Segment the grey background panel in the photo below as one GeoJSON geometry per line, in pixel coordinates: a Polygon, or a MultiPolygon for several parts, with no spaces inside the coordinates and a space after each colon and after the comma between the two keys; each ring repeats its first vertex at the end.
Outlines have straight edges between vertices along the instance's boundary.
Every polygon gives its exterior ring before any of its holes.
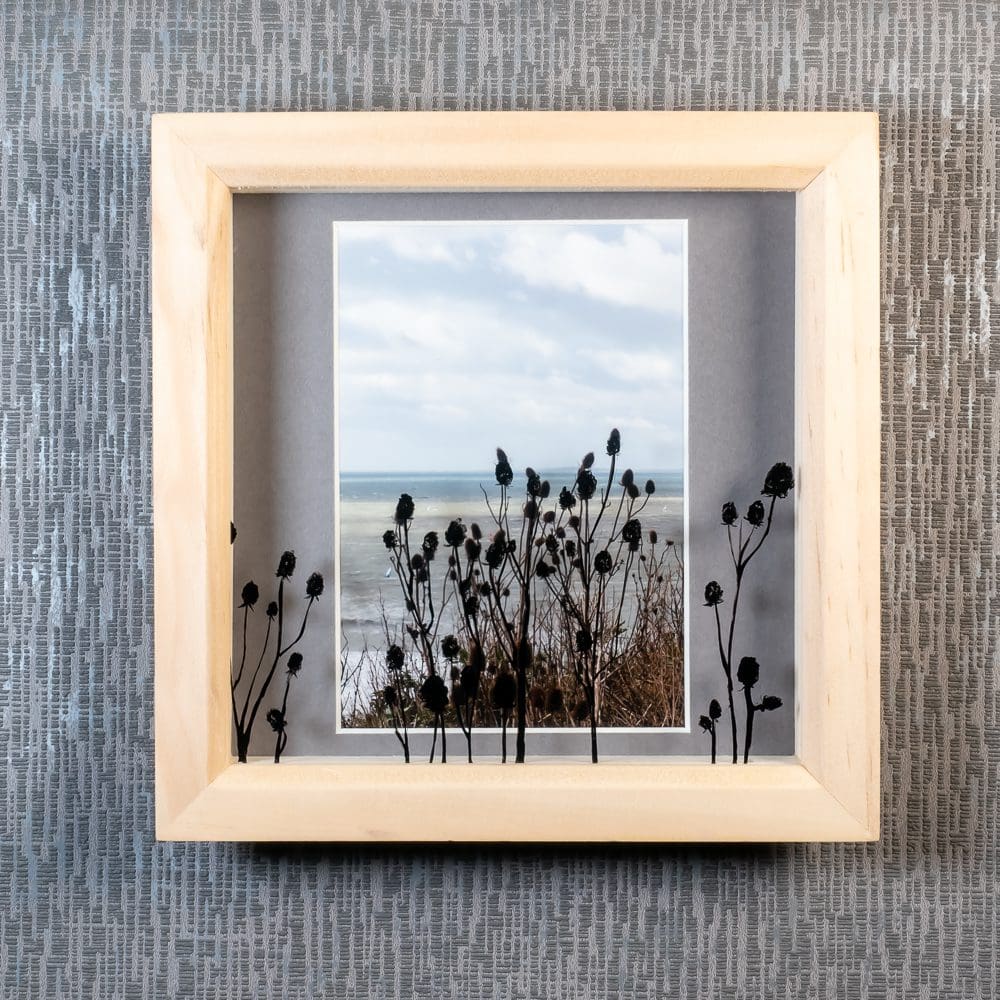
{"type": "Polygon", "coordinates": [[[1000,994],[997,928],[1000,838],[1000,687],[998,367],[998,183],[1000,11],[992,0],[912,0],[908,2],[697,0],[648,4],[538,2],[322,6],[302,1],[195,4],[80,2],[6,4],[0,14],[0,246],[0,996],[68,998],[401,998],[759,997],[978,1000],[1000,994]],[[150,471],[149,116],[154,110],[581,108],[879,110],[881,117],[882,306],[883,836],[880,844],[819,846],[458,849],[159,844],[153,838],[152,587],[150,471]]]}
{"type": "MultiPolygon", "coordinates": [[[[732,601],[733,572],[719,508],[732,497],[742,512],[758,495],[767,469],[777,460],[794,461],[794,195],[790,193],[643,193],[591,194],[243,195],[237,199],[234,218],[235,382],[235,522],[240,532],[234,550],[234,607],[243,584],[250,578],[262,585],[262,605],[273,595],[275,566],[280,552],[291,547],[301,560],[290,592],[301,597],[304,575],[318,568],[332,586],[310,613],[309,629],[298,647],[306,665],[291,687],[288,754],[400,754],[396,736],[334,731],[334,593],[334,401],[332,224],[337,219],[688,219],[689,373],[689,545],[685,564],[691,580],[689,627],[692,729],[684,733],[601,734],[602,754],[708,755],[710,743],[696,722],[712,697],[727,702],[713,615],[701,597],[706,582],[717,577],[732,601]]],[[[781,696],[784,708],[757,719],[753,749],[756,754],[794,754],[794,495],[778,506],[771,534],[746,574],[733,656],[756,655],[762,666],[760,692],[781,696]]],[[[589,733],[530,733],[528,752],[589,755],[589,733]]],[[[273,754],[274,735],[263,720],[254,728],[252,753],[273,754]]],[[[499,737],[481,732],[473,741],[479,759],[498,756],[499,737]]],[[[285,682],[277,675],[263,707],[280,704],[285,682]]],[[[242,647],[242,614],[234,617],[234,657],[239,663],[242,647]]],[[[248,633],[260,644],[265,623],[258,607],[248,633]]],[[[430,735],[414,736],[415,760],[429,753],[430,735]]],[[[728,721],[720,725],[720,754],[729,754],[728,721]]],[[[622,330],[620,350],[628,355],[628,331],[622,330]]]]}

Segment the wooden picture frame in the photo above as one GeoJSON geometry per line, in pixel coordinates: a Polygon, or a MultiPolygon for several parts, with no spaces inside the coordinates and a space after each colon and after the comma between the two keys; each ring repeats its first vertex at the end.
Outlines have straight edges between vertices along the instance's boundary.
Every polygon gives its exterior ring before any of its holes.
{"type": "Polygon", "coordinates": [[[756,841],[865,841],[879,836],[880,528],[878,117],[868,113],[459,112],[431,113],[167,114],[152,118],[152,174],[156,832],[165,840],[650,842],[741,840],[756,841]],[[796,758],[744,768],[696,762],[448,766],[340,763],[328,758],[237,765],[232,750],[229,677],[232,629],[233,333],[233,193],[312,190],[795,190],[796,194],[796,758]]]}

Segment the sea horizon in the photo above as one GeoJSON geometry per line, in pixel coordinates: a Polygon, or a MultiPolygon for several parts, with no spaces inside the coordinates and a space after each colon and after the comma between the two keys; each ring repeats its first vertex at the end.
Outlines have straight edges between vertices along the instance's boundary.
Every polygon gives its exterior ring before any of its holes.
{"type": "MultiPolygon", "coordinates": [[[[342,503],[397,500],[400,492],[410,493],[416,499],[433,499],[446,502],[459,503],[482,499],[482,489],[491,495],[499,490],[493,470],[427,470],[411,471],[381,470],[377,471],[338,470],[340,488],[338,498],[342,503]]],[[[641,485],[649,478],[655,482],[657,496],[667,498],[684,497],[684,478],[682,470],[672,469],[646,470],[635,469],[635,479],[641,485]]],[[[578,471],[577,465],[546,470],[538,467],[539,476],[549,480],[555,496],[563,486],[572,488],[578,471]]],[[[514,496],[523,491],[527,479],[523,473],[515,472],[509,495],[514,496]]],[[[596,465],[591,468],[602,487],[606,483],[608,467],[596,465]]],[[[616,471],[616,485],[627,465],[621,464],[616,471]]]]}

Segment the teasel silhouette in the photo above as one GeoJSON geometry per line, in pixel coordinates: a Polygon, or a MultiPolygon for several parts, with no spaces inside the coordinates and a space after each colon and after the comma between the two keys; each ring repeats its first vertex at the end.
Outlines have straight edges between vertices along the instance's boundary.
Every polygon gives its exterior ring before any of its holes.
{"type": "Polygon", "coordinates": [[[425,533],[418,550],[411,542],[411,529],[415,513],[415,505],[411,494],[401,492],[393,514],[394,528],[384,532],[382,539],[389,556],[390,566],[400,586],[409,620],[406,629],[423,664],[425,678],[419,690],[420,699],[434,716],[434,730],[430,758],[432,763],[436,752],[437,732],[441,729],[442,763],[446,763],[445,712],[448,706],[448,690],[446,682],[438,674],[434,647],[439,623],[439,607],[435,604],[433,567],[440,542],[437,532],[432,531],[425,533]]]}
{"type": "MultiPolygon", "coordinates": [[[[727,637],[723,638],[723,627],[719,608],[724,602],[724,591],[718,581],[712,580],[704,587],[705,606],[713,609],[717,628],[717,640],[720,659],[726,681],[732,745],[732,764],[738,763],[738,739],[732,666],[734,638],[742,586],[747,568],[766,540],[771,530],[777,499],[785,499],[794,486],[794,475],[788,463],[780,462],[774,464],[766,474],[761,494],[769,500],[767,507],[760,499],[751,503],[744,518],[750,529],[746,532],[741,521],[735,539],[733,530],[739,518],[735,502],[725,502],[721,511],[721,524],[726,527],[730,552],[735,574],[735,585],[730,610],[727,637]]],[[[769,696],[770,702],[767,708],[748,708],[747,726],[748,736],[752,733],[753,713],[758,710],[765,711],[780,708],[781,700],[769,696]]],[[[749,743],[749,738],[745,742],[744,764],[748,762],[749,743]]],[[[748,707],[752,703],[747,693],[748,707]]]]}
{"type": "Polygon", "coordinates": [[[533,581],[538,560],[538,551],[532,542],[542,515],[541,502],[549,496],[550,489],[549,482],[541,479],[529,466],[526,470],[526,499],[523,507],[522,538],[520,559],[515,563],[519,585],[519,605],[516,620],[516,632],[514,669],[517,686],[515,707],[516,719],[515,763],[526,762],[526,742],[528,679],[533,660],[531,637],[533,581]]]}
{"type": "Polygon", "coordinates": [[[709,705],[709,713],[700,717],[699,724],[702,729],[710,734],[711,738],[711,763],[716,764],[717,742],[716,722],[721,718],[722,710],[720,703],[716,699],[712,699],[709,705]]]}
{"type": "MultiPolygon", "coordinates": [[[[535,555],[531,541],[541,513],[538,500],[543,491],[542,481],[532,468],[526,468],[526,491],[519,545],[511,538],[508,490],[514,478],[506,452],[498,446],[495,476],[502,493],[496,513],[489,507],[498,531],[486,555],[491,585],[486,595],[492,614],[502,622],[500,633],[508,642],[507,654],[513,669],[515,684],[514,708],[516,729],[515,742],[515,763],[526,762],[526,740],[528,675],[532,659],[530,636],[533,566],[535,555]],[[503,569],[509,569],[518,585],[518,606],[511,622],[498,595],[504,588],[497,578],[498,569],[502,580],[503,569]]],[[[544,482],[544,495],[548,496],[549,484],[544,482]]]]}
{"type": "Polygon", "coordinates": [[[511,672],[502,671],[497,676],[494,682],[491,697],[492,706],[499,713],[501,722],[501,763],[507,763],[507,729],[516,700],[517,683],[511,672]]]}
{"type": "Polygon", "coordinates": [[[622,441],[618,429],[611,429],[605,449],[610,461],[606,483],[601,487],[594,473],[595,454],[589,451],[581,460],[572,489],[564,486],[559,495],[559,513],[542,542],[552,556],[538,565],[537,575],[549,589],[564,614],[566,633],[573,638],[573,670],[585,699],[590,730],[591,761],[599,762],[598,731],[603,690],[608,673],[616,666],[627,638],[625,600],[631,575],[641,563],[645,538],[655,547],[655,533],[645,537],[639,515],[655,492],[655,483],[648,479],[641,491],[630,468],[625,470],[616,485],[615,474],[622,441]],[[604,518],[613,519],[606,538],[600,538],[598,532],[604,518]],[[620,581],[620,593],[614,593],[614,582],[620,581]],[[620,487],[616,502],[613,493],[620,487]]]}
{"type": "MultiPolygon", "coordinates": [[[[231,683],[231,700],[239,763],[247,761],[253,726],[275,674],[283,658],[288,657],[287,666],[292,667],[291,652],[304,636],[312,606],[324,592],[324,581],[321,573],[313,572],[306,581],[305,594],[307,601],[298,631],[290,642],[285,643],[285,585],[293,576],[296,566],[295,552],[288,550],[281,554],[275,576],[278,580],[277,600],[268,603],[265,614],[267,621],[264,639],[256,666],[247,686],[241,709],[237,705],[237,694],[247,666],[249,616],[260,599],[259,586],[251,579],[242,588],[239,609],[243,610],[241,659],[239,668],[231,683]],[[275,634],[274,651],[260,685],[258,681],[269,654],[272,630],[275,634]]],[[[277,735],[275,762],[279,761],[281,751],[287,741],[285,711],[284,705],[282,709],[270,709],[266,718],[277,735]]],[[[234,542],[237,532],[231,522],[231,537],[234,542]]],[[[300,656],[296,668],[289,676],[294,676],[301,664],[300,656]]]]}
{"type": "MultiPolygon", "coordinates": [[[[528,679],[533,661],[531,638],[534,576],[542,554],[535,542],[536,532],[545,515],[545,503],[550,495],[550,483],[529,466],[525,471],[525,496],[518,538],[513,537],[509,513],[510,502],[509,489],[513,481],[513,472],[506,452],[499,446],[496,450],[495,480],[500,489],[499,499],[495,506],[485,488],[481,488],[496,531],[484,551],[477,541],[475,555],[475,570],[482,581],[476,603],[485,602],[483,613],[490,622],[512,672],[515,685],[513,710],[516,727],[515,746],[515,763],[525,763],[528,699],[528,679]],[[505,601],[515,583],[517,588],[517,607],[509,613],[505,601]]],[[[475,639],[483,646],[480,636],[475,639]]]]}
{"type": "Polygon", "coordinates": [[[440,727],[441,735],[441,764],[447,763],[446,731],[444,714],[449,702],[449,695],[447,685],[440,675],[434,673],[425,678],[420,689],[420,696],[425,706],[432,714],[434,718],[434,728],[429,762],[433,763],[438,730],[440,727]]]}
{"type": "MultiPolygon", "coordinates": [[[[453,598],[459,610],[455,621],[460,637],[452,634],[446,635],[441,643],[441,652],[451,669],[452,685],[451,697],[458,723],[466,739],[468,763],[472,763],[472,734],[478,709],[481,683],[486,666],[484,649],[483,620],[488,614],[492,598],[491,583],[485,582],[483,559],[483,534],[478,524],[473,523],[467,528],[459,518],[450,522],[444,534],[444,541],[449,551],[447,580],[451,587],[444,599],[453,598]]],[[[506,542],[502,536],[487,545],[489,565],[495,565],[494,553],[506,542]]],[[[507,474],[500,465],[498,479],[507,479],[507,474]]]]}
{"type": "Polygon", "coordinates": [[[276,735],[276,740],[274,756],[274,763],[278,764],[287,743],[287,703],[291,679],[298,675],[302,665],[303,657],[299,652],[294,652],[289,655],[287,663],[286,682],[281,709],[273,708],[267,712],[266,718],[276,735]]]}
{"type": "Polygon", "coordinates": [[[472,734],[481,678],[486,666],[485,654],[479,644],[474,639],[464,657],[465,661],[461,668],[455,665],[463,653],[455,636],[449,635],[442,640],[442,651],[447,660],[453,664],[452,701],[455,707],[457,720],[466,740],[468,764],[473,762],[472,745],[472,734]]]}
{"type": "Polygon", "coordinates": [[[754,717],[758,712],[772,711],[781,707],[782,703],[781,699],[775,696],[764,696],[760,703],[755,704],[752,699],[752,688],[758,683],[760,671],[758,662],[754,657],[746,656],[741,659],[737,671],[737,680],[742,685],[746,704],[746,721],[744,751],[744,764],[748,763],[752,741],[754,717]]]}
{"type": "Polygon", "coordinates": [[[405,763],[410,763],[410,752],[404,687],[402,681],[402,675],[405,658],[404,652],[400,646],[394,643],[389,646],[386,655],[386,663],[390,680],[383,692],[383,699],[389,710],[395,734],[403,750],[405,763]]]}
{"type": "Polygon", "coordinates": [[[528,466],[519,519],[510,513],[515,476],[507,452],[497,447],[494,477],[498,493],[480,486],[492,525],[487,538],[477,524],[453,518],[440,537],[428,532],[419,551],[411,549],[410,537],[415,508],[411,495],[401,493],[393,518],[395,526],[382,537],[402,592],[409,624],[404,625],[427,669],[418,696],[434,720],[431,757],[435,755],[438,727],[445,733],[445,712],[453,707],[471,759],[474,726],[489,659],[489,703],[501,726],[501,761],[507,761],[507,730],[513,720],[516,726],[515,761],[525,762],[528,712],[548,713],[550,681],[537,675],[541,667],[571,670],[584,699],[568,701],[560,687],[552,712],[565,712],[578,722],[591,724],[591,759],[596,763],[602,691],[610,676],[623,668],[624,657],[639,631],[653,627],[652,605],[668,571],[663,553],[674,549],[669,539],[659,547],[656,530],[644,531],[639,515],[657,489],[652,479],[640,486],[630,468],[616,482],[616,465],[621,446],[621,434],[613,428],[605,445],[611,464],[606,484],[598,484],[593,451],[583,456],[574,481],[554,496],[548,481],[528,466]],[[450,622],[454,632],[437,644],[437,633],[449,608],[455,606],[450,622]],[[633,588],[644,611],[631,618],[625,601],[633,588]],[[440,588],[431,591],[431,571],[446,561],[440,588]],[[552,631],[538,619],[548,615],[552,631]]]}

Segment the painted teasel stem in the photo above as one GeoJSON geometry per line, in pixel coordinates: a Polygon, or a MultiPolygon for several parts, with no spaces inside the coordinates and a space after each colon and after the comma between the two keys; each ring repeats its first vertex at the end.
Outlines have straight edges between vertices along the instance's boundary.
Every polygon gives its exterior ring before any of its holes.
{"type": "Polygon", "coordinates": [[[492,706],[499,713],[501,721],[501,763],[507,763],[507,730],[516,699],[516,681],[511,673],[504,671],[496,677],[491,695],[492,706]]]}
{"type": "MultiPolygon", "coordinates": [[[[251,580],[242,588],[240,609],[244,610],[240,667],[231,683],[231,699],[237,747],[237,759],[244,764],[247,760],[253,725],[279,664],[301,640],[305,632],[311,608],[323,593],[324,583],[322,574],[312,573],[306,583],[307,602],[299,629],[292,641],[285,643],[285,584],[293,575],[296,565],[295,553],[289,550],[282,554],[275,574],[279,581],[277,599],[269,603],[266,610],[267,623],[264,640],[256,666],[247,685],[241,709],[237,704],[237,690],[242,682],[247,664],[248,640],[247,631],[248,617],[259,599],[259,587],[251,580]],[[272,631],[276,633],[273,656],[259,686],[257,682],[268,656],[272,631]]],[[[273,709],[268,714],[270,722],[274,711],[283,714],[283,710],[273,709]]],[[[235,530],[231,524],[231,537],[235,539],[235,530]]],[[[280,747],[275,755],[280,758],[280,747]]]]}
{"type": "Polygon", "coordinates": [[[444,714],[448,705],[448,691],[446,683],[438,674],[434,646],[442,608],[446,598],[443,592],[440,604],[435,604],[432,569],[439,542],[437,532],[427,532],[418,550],[411,542],[410,533],[415,511],[415,505],[411,494],[402,493],[397,502],[393,517],[395,528],[383,533],[383,543],[389,554],[390,566],[400,586],[409,620],[406,629],[423,663],[425,678],[419,690],[421,699],[434,716],[434,731],[430,760],[434,760],[439,726],[442,734],[442,763],[446,763],[446,739],[444,714]]]}
{"type": "Polygon", "coordinates": [[[410,752],[406,711],[402,681],[402,672],[405,660],[403,650],[393,642],[386,651],[386,662],[391,683],[384,688],[383,697],[386,705],[389,709],[395,735],[403,750],[405,763],[410,763],[410,752]],[[402,724],[402,732],[399,731],[402,724]]]}
{"type": "Polygon", "coordinates": [[[535,552],[532,542],[540,514],[539,498],[548,497],[550,483],[541,481],[530,467],[526,470],[527,480],[527,497],[523,508],[524,520],[522,528],[522,567],[520,575],[520,595],[515,662],[515,674],[517,682],[516,701],[516,744],[515,763],[524,763],[526,759],[526,734],[528,675],[532,662],[532,651],[530,639],[531,625],[533,563],[535,552]]]}
{"type": "Polygon", "coordinates": [[[744,575],[752,559],[759,551],[771,531],[776,501],[785,497],[794,486],[792,469],[784,462],[773,465],[766,476],[761,495],[769,497],[769,506],[757,499],[750,505],[734,536],[733,529],[739,519],[736,503],[729,501],[723,505],[721,514],[722,524],[726,527],[731,557],[735,571],[735,586],[725,640],[719,607],[723,602],[724,591],[717,581],[710,581],[704,589],[705,606],[713,608],[717,627],[717,640],[721,663],[726,679],[732,743],[732,764],[738,763],[738,742],[732,666],[735,629],[744,575]]]}
{"type": "Polygon", "coordinates": [[[711,738],[711,763],[716,764],[717,742],[716,722],[721,718],[722,710],[720,703],[716,699],[712,699],[710,703],[708,715],[703,715],[700,717],[699,724],[702,729],[710,734],[711,738]]]}
{"type": "Polygon", "coordinates": [[[746,707],[746,721],[744,751],[744,764],[748,763],[752,741],[754,716],[759,712],[772,711],[781,707],[782,703],[781,699],[775,696],[766,695],[759,704],[754,704],[752,697],[752,689],[759,680],[760,670],[758,662],[754,657],[743,657],[737,669],[737,679],[743,688],[746,707]]]}
{"type": "MultiPolygon", "coordinates": [[[[441,642],[441,651],[451,668],[452,698],[457,720],[466,740],[468,761],[472,763],[472,734],[479,705],[479,696],[486,667],[484,648],[484,634],[503,617],[502,603],[505,586],[493,573],[499,564],[496,554],[501,548],[506,558],[506,534],[500,529],[488,548],[487,565],[483,564],[483,534],[478,524],[472,523],[468,529],[459,518],[449,523],[444,536],[445,545],[449,548],[447,579],[458,608],[455,621],[459,635],[447,634],[441,642]]],[[[500,644],[507,650],[501,632],[500,644]]]]}
{"type": "MultiPolygon", "coordinates": [[[[475,555],[486,582],[480,590],[486,603],[486,612],[513,671],[515,686],[513,710],[516,724],[515,763],[525,763],[528,696],[528,676],[533,663],[532,636],[533,582],[541,551],[535,543],[536,530],[543,517],[543,506],[550,493],[550,484],[529,467],[525,470],[526,492],[519,538],[514,539],[510,524],[508,490],[515,477],[506,452],[499,446],[496,450],[495,480],[500,489],[499,502],[495,509],[484,489],[487,506],[497,530],[485,552],[486,568],[482,568],[483,554],[480,546],[475,555]],[[516,611],[509,617],[503,602],[513,583],[517,585],[518,595],[516,611]]],[[[502,754],[505,758],[505,727],[504,726],[502,754]]]]}
{"type": "Polygon", "coordinates": [[[444,714],[448,706],[449,696],[446,683],[438,674],[434,673],[427,677],[423,682],[420,689],[420,696],[426,707],[434,716],[434,731],[429,761],[433,764],[438,730],[440,727],[441,735],[441,764],[447,763],[446,730],[444,714]]]}
{"type": "Polygon", "coordinates": [[[589,722],[592,762],[598,762],[598,731],[607,684],[626,667],[628,651],[658,623],[654,608],[667,572],[662,554],[674,546],[669,539],[659,549],[656,530],[644,531],[638,516],[657,490],[651,478],[642,487],[629,468],[619,475],[617,467],[622,435],[612,428],[605,448],[610,459],[606,483],[597,481],[593,451],[582,458],[575,479],[550,500],[550,483],[528,466],[521,518],[511,514],[511,489],[515,476],[505,450],[496,448],[495,480],[499,496],[480,486],[493,527],[488,540],[478,526],[453,518],[442,535],[447,567],[431,601],[430,574],[438,535],[427,533],[421,553],[410,548],[414,505],[411,495],[401,493],[394,517],[395,527],[381,536],[407,608],[405,627],[426,667],[418,698],[433,723],[431,760],[435,753],[439,727],[445,752],[446,712],[451,708],[464,736],[470,761],[479,694],[487,695],[501,733],[501,760],[507,760],[507,730],[512,720],[516,724],[515,761],[525,763],[528,713],[565,713],[579,723],[589,722]],[[581,698],[568,706],[563,699],[563,688],[534,676],[537,669],[573,672],[581,698]],[[454,635],[446,635],[438,648],[436,639],[449,603],[453,608],[454,635]],[[630,600],[633,591],[639,607],[633,616],[630,600]],[[439,670],[442,659],[450,669],[439,670]]]}
{"type": "Polygon", "coordinates": [[[276,734],[276,740],[274,756],[274,763],[278,764],[287,743],[287,703],[291,679],[299,674],[302,664],[302,654],[293,651],[288,658],[286,682],[281,709],[273,708],[269,710],[266,716],[267,720],[276,734]]]}
{"type": "MultiPolygon", "coordinates": [[[[473,640],[466,656],[466,661],[462,667],[453,666],[452,700],[455,706],[457,720],[466,740],[468,764],[473,762],[472,749],[472,735],[481,678],[485,668],[485,656],[478,642],[473,640]]],[[[442,651],[446,658],[453,663],[460,658],[461,652],[456,636],[448,635],[442,641],[442,651]]]]}
{"type": "MultiPolygon", "coordinates": [[[[547,585],[565,618],[566,630],[574,639],[573,669],[584,696],[586,717],[589,721],[592,763],[598,763],[598,730],[603,692],[609,673],[617,667],[631,634],[627,626],[626,593],[635,568],[648,560],[643,552],[644,536],[639,516],[655,492],[655,483],[648,479],[641,491],[630,468],[621,474],[616,504],[614,496],[617,457],[621,449],[620,431],[612,428],[605,448],[610,461],[606,484],[600,487],[592,469],[596,457],[589,451],[581,461],[572,489],[563,488],[559,496],[560,511],[543,540],[550,554],[550,561],[540,560],[535,574],[547,585]],[[605,517],[610,524],[605,537],[599,537],[598,530],[605,517]]],[[[656,533],[648,535],[649,552],[655,555],[656,533]]],[[[630,631],[634,634],[638,616],[630,631]]]]}

